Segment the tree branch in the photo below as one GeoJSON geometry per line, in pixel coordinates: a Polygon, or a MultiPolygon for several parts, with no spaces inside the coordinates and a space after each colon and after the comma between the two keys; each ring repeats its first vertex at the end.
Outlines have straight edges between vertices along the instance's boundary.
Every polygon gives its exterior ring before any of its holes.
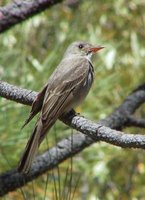
{"type": "MultiPolygon", "coordinates": [[[[12,170],[1,175],[0,178],[0,196],[2,196],[10,191],[12,191],[21,186],[34,179],[43,173],[53,168],[66,159],[79,152],[93,143],[97,141],[104,141],[108,143],[122,147],[129,148],[145,148],[145,136],[140,134],[135,135],[124,133],[119,131],[113,130],[110,128],[121,130],[125,126],[129,125],[129,118],[135,111],[135,110],[145,102],[145,84],[143,84],[125,99],[121,105],[109,116],[98,123],[91,122],[91,121],[79,116],[77,116],[71,113],[61,119],[65,123],[71,127],[77,130],[82,132],[84,134],[78,133],[73,135],[73,148],[72,146],[71,137],[66,138],[62,140],[55,146],[50,149],[41,155],[37,157],[35,162],[32,166],[31,173],[27,176],[20,174],[15,170],[12,170]]],[[[0,81],[0,96],[26,105],[31,105],[37,93],[32,91],[13,86],[7,83],[0,81]]]]}
{"type": "Polygon", "coordinates": [[[0,8],[0,33],[1,33],[7,30],[11,27],[31,17],[36,14],[37,14],[49,8],[54,5],[63,1],[64,0],[22,0],[24,1],[19,0],[15,0],[15,1],[5,6],[0,8]]]}
{"type": "Polygon", "coordinates": [[[139,119],[133,116],[129,116],[128,119],[128,126],[133,126],[141,128],[145,128],[145,119],[139,118],[139,119]]]}

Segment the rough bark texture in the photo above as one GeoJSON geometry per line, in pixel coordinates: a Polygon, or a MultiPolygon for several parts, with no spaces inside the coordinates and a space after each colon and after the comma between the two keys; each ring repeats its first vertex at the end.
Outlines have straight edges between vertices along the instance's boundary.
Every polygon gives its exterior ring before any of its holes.
{"type": "MultiPolygon", "coordinates": [[[[9,192],[14,190],[24,185],[28,182],[31,181],[43,173],[53,168],[66,159],[76,154],[95,142],[102,141],[125,148],[145,148],[145,136],[140,134],[132,135],[134,134],[129,134],[116,130],[120,130],[124,127],[131,126],[144,127],[144,119],[137,119],[132,116],[136,109],[140,107],[145,101],[145,84],[143,84],[130,94],[116,110],[109,116],[97,123],[91,121],[84,118],[71,113],[61,119],[66,124],[80,132],[62,140],[55,146],[48,150],[44,153],[36,158],[35,162],[32,166],[31,173],[27,176],[20,174],[14,169],[4,173],[0,175],[0,196],[2,196],[9,192]],[[73,138],[73,148],[71,141],[73,138]],[[82,132],[83,134],[79,133],[82,132]]],[[[17,87],[1,81],[0,84],[0,96],[26,105],[30,105],[38,93],[17,87]]]]}
{"type": "Polygon", "coordinates": [[[0,9],[0,33],[3,32],[13,26],[33,16],[34,15],[39,13],[45,10],[54,5],[63,1],[64,0],[22,0],[15,0],[14,2],[7,5],[8,6],[2,7],[0,9]]]}

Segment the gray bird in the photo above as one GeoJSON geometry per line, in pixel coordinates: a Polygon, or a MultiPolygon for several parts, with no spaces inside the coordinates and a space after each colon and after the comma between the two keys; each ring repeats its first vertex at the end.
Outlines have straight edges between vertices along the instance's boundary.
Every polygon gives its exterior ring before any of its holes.
{"type": "Polygon", "coordinates": [[[67,49],[62,60],[50,77],[47,83],[44,87],[38,94],[32,105],[32,107],[29,116],[24,125],[24,126],[31,121],[31,120],[39,111],[40,114],[32,134],[26,146],[25,150],[21,159],[18,166],[18,171],[22,173],[28,173],[30,169],[33,160],[38,150],[39,146],[52,126],[56,121],[57,119],[77,106],[82,102],[88,93],[92,85],[94,77],[94,70],[93,66],[91,62],[91,58],[94,53],[105,47],[94,46],[86,42],[78,41],[71,44],[67,49]]]}

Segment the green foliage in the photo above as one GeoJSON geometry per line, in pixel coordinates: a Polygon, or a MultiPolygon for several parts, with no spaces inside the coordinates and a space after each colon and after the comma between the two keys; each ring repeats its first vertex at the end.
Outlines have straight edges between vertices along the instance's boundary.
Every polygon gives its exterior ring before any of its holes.
{"type": "MultiPolygon", "coordinates": [[[[36,16],[4,33],[0,37],[0,76],[1,80],[29,89],[38,91],[46,82],[50,75],[61,59],[66,48],[70,43],[76,40],[86,40],[94,44],[98,44],[107,47],[95,57],[93,62],[96,68],[96,77],[93,87],[86,100],[79,108],[79,112],[86,117],[95,121],[103,118],[113,111],[136,86],[144,82],[145,64],[144,66],[145,48],[145,2],[136,0],[127,1],[125,0],[96,0],[88,0],[86,1],[81,1],[77,7],[69,7],[64,4],[57,5],[45,12],[36,16]]],[[[101,200],[106,199],[110,200],[117,199],[123,200],[128,199],[138,199],[143,200],[145,195],[145,190],[144,186],[145,178],[145,160],[143,150],[125,150],[103,143],[97,143],[75,157],[73,163],[74,173],[81,177],[79,187],[77,187],[75,199],[101,200]]],[[[0,98],[0,106],[1,110],[0,121],[1,142],[0,147],[1,152],[0,159],[0,168],[1,172],[16,166],[28,138],[34,126],[35,120],[22,131],[20,129],[28,114],[29,108],[25,106],[0,98]]],[[[45,174],[35,182],[35,194],[39,193],[38,199],[43,199],[46,180],[45,174]]],[[[56,126],[57,137],[60,139],[69,135],[71,131],[67,128],[62,123],[58,122],[56,126]]],[[[48,140],[51,145],[55,144],[54,133],[54,128],[49,133],[48,140]]],[[[30,200],[33,196],[33,190],[26,186],[24,189],[30,200]]],[[[65,177],[65,173],[67,166],[66,161],[60,168],[61,177],[65,177]]],[[[7,196],[7,199],[20,199],[20,193],[13,193],[7,196]]],[[[47,191],[48,198],[51,198],[53,184],[51,181],[47,191]]],[[[128,129],[125,131],[135,133],[144,131],[136,129],[128,129]]],[[[137,115],[145,116],[143,107],[137,115]]],[[[47,145],[45,141],[40,150],[46,149],[47,145]]],[[[2,1],[0,5],[4,5],[6,1],[2,1]]]]}

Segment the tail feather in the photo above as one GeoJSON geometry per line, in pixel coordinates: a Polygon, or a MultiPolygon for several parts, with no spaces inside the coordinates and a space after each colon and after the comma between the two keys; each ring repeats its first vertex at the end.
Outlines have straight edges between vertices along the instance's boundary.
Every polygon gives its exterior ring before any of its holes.
{"type": "Polygon", "coordinates": [[[40,136],[42,128],[42,122],[41,124],[39,120],[39,124],[37,124],[28,142],[23,155],[22,156],[22,157],[18,166],[18,171],[21,173],[23,173],[27,174],[29,172],[32,162],[33,161],[36,154],[38,150],[40,144],[39,139],[40,141],[40,136]]]}
{"type": "Polygon", "coordinates": [[[49,121],[49,122],[46,127],[42,123],[41,119],[39,117],[39,119],[31,136],[28,142],[24,152],[17,168],[18,172],[26,174],[29,173],[30,169],[31,166],[35,156],[37,153],[39,147],[41,143],[44,139],[46,135],[46,134],[50,129],[55,122],[56,121],[49,121]]]}

